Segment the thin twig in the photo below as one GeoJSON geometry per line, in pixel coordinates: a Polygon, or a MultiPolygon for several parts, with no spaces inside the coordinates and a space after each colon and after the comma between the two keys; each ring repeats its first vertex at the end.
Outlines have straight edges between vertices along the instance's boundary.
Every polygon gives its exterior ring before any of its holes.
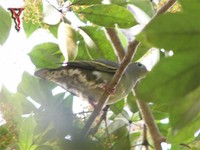
{"type": "Polygon", "coordinates": [[[106,31],[108,35],[111,40],[116,53],[117,53],[117,55],[120,63],[122,61],[125,55],[125,51],[117,34],[116,30],[113,28],[106,28],[106,31]]]}

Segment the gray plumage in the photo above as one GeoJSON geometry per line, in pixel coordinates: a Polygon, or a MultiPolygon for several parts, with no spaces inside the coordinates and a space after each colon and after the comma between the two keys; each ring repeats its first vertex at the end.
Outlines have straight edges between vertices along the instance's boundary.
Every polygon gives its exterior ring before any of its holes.
{"type": "MultiPolygon", "coordinates": [[[[119,64],[110,61],[102,60],[96,61],[81,61],[67,62],[66,65],[55,69],[41,69],[35,72],[35,75],[44,79],[46,79],[56,83],[71,93],[83,99],[86,99],[93,103],[94,103],[99,99],[106,88],[107,84],[112,78],[116,71],[119,67],[119,64]]],[[[145,66],[138,62],[129,64],[126,70],[114,92],[110,97],[107,104],[111,104],[116,102],[124,98],[131,90],[135,85],[138,80],[144,77],[147,72],[147,70],[145,66]]]]}

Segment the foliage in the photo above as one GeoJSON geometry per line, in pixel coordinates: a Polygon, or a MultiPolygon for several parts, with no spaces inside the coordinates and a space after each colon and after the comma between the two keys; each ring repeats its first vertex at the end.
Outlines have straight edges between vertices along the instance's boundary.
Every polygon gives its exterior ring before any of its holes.
{"type": "MultiPolygon", "coordinates": [[[[115,150],[126,149],[132,149],[145,145],[141,139],[145,137],[145,132],[141,116],[136,105],[136,97],[148,102],[160,131],[167,139],[167,143],[171,144],[171,149],[177,150],[190,148],[194,149],[198,149],[199,145],[199,135],[194,134],[200,129],[200,113],[199,109],[200,103],[200,43],[200,16],[199,14],[200,4],[198,0],[190,0],[190,2],[183,0],[179,0],[181,9],[177,12],[163,14],[153,19],[135,38],[141,43],[136,54],[137,60],[150,51],[149,48],[154,47],[164,50],[166,52],[173,51],[173,56],[163,57],[149,73],[138,85],[136,91],[136,96],[131,93],[123,100],[111,106],[108,114],[106,123],[102,123],[97,132],[88,138],[83,138],[79,136],[82,128],[90,113],[82,112],[81,114],[73,114],[74,97],[70,94],[64,93],[53,94],[52,90],[58,85],[35,77],[26,72],[22,75],[22,80],[18,86],[17,93],[11,93],[3,86],[1,90],[0,97],[1,111],[7,123],[0,127],[0,149],[9,149],[32,150],[81,150],[85,149],[89,150],[98,149],[104,150],[111,149],[115,150]],[[169,119],[169,123],[162,123],[162,119],[169,119]]],[[[139,16],[133,13],[129,6],[135,6],[143,11],[148,17],[152,17],[155,13],[156,4],[147,0],[140,1],[134,0],[113,0],[110,5],[101,4],[101,0],[72,0],[67,11],[72,11],[76,16],[85,26],[81,26],[74,24],[74,20],[67,16],[54,24],[46,23],[42,22],[43,4],[34,4],[33,8],[24,12],[25,20],[23,20],[23,25],[27,38],[40,28],[48,30],[57,40],[63,32],[67,39],[60,39],[64,47],[59,43],[46,42],[35,46],[28,55],[33,63],[38,68],[53,68],[57,67],[66,59],[71,61],[85,59],[107,59],[115,61],[118,59],[112,43],[109,39],[105,28],[115,28],[119,32],[118,35],[122,43],[128,43],[128,35],[124,33],[132,31],[129,28],[139,24],[137,23],[139,16]],[[64,20],[65,22],[64,30],[59,31],[64,20]],[[31,13],[36,9],[38,13],[31,13]],[[29,15],[33,17],[27,21],[29,15]],[[70,47],[70,43],[75,44],[70,47]]],[[[0,7],[0,30],[1,34],[0,41],[1,46],[5,42],[9,35],[11,27],[11,20],[7,11],[0,7]]],[[[53,7],[56,13],[60,11],[53,7]]],[[[65,12],[59,12],[60,17],[65,12]]],[[[30,6],[30,1],[28,1],[27,6],[30,6]]],[[[89,112],[92,108],[86,108],[89,112]]],[[[147,141],[152,145],[151,140],[147,141]]]]}

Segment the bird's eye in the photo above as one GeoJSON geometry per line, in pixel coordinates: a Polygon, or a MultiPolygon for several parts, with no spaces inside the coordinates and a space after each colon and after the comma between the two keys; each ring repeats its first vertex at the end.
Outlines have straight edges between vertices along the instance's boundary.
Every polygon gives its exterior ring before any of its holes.
{"type": "Polygon", "coordinates": [[[137,65],[138,67],[142,67],[143,65],[142,64],[138,62],[137,65]]]}

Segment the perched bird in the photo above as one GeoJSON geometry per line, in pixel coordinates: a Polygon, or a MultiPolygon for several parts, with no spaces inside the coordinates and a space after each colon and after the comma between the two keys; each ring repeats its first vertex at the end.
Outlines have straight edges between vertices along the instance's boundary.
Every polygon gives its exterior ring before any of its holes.
{"type": "MultiPolygon", "coordinates": [[[[52,69],[41,69],[35,72],[35,75],[44,79],[46,79],[56,83],[71,93],[83,99],[87,99],[90,103],[95,104],[99,99],[105,90],[108,83],[112,78],[116,71],[119,67],[119,64],[111,61],[101,60],[97,60],[95,61],[82,61],[66,62],[66,66],[62,66],[58,68],[52,69]]],[[[145,66],[138,62],[129,64],[119,83],[114,91],[111,95],[106,105],[112,104],[124,98],[131,90],[135,85],[138,80],[144,77],[147,72],[147,70],[145,66]]]]}

